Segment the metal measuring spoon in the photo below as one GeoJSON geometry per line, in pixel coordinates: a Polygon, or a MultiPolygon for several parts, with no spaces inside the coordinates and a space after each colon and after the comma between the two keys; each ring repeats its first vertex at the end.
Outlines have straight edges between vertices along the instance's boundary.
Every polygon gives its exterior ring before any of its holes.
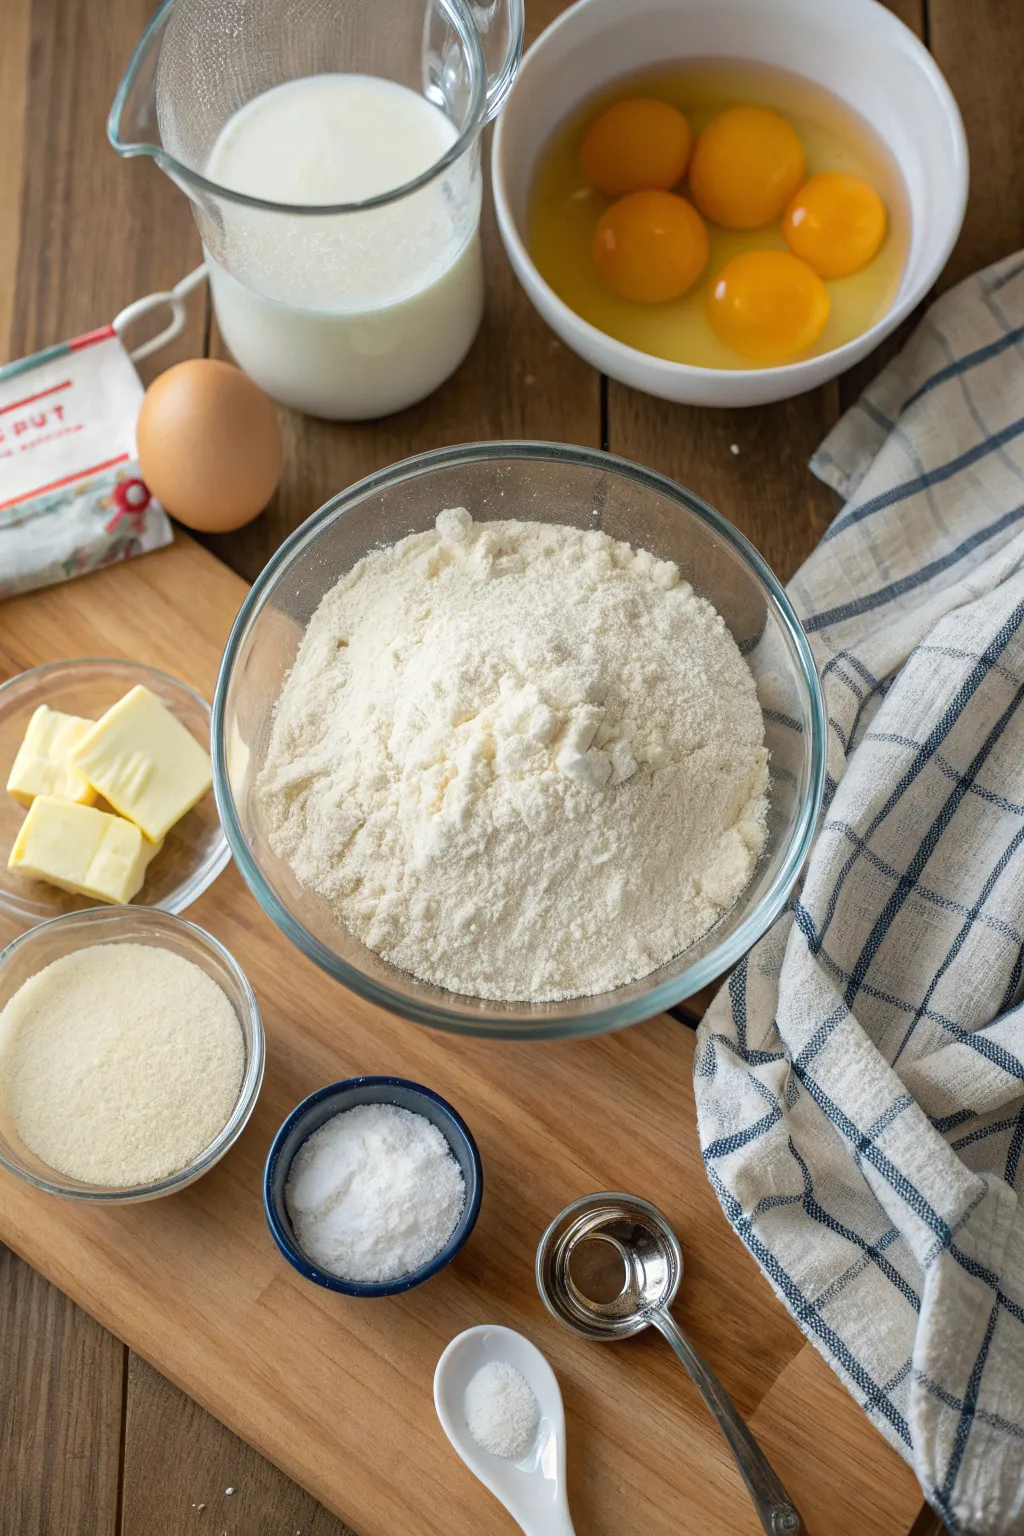
{"type": "Polygon", "coordinates": [[[550,1313],[574,1331],[591,1340],[610,1341],[632,1336],[652,1324],[661,1332],[683,1363],[729,1445],[767,1536],[801,1536],[806,1531],[795,1506],[722,1386],[668,1310],[682,1281],[683,1259],[679,1242],[663,1215],[650,1203],[629,1194],[604,1191],[570,1203],[550,1224],[538,1246],[535,1269],[539,1292],[550,1313]]]}

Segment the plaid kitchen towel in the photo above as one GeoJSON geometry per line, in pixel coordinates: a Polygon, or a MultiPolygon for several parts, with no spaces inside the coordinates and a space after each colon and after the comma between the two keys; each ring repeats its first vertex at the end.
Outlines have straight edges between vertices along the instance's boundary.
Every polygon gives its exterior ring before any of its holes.
{"type": "Polygon", "coordinates": [[[801,1326],[881,1431],[911,1463],[929,1500],[953,1532],[1024,1533],[1024,1145],[1024,306],[1024,255],[978,273],[937,301],[906,348],[827,437],[811,467],[848,500],[789,588],[820,670],[829,725],[825,806],[799,897],[730,977],[701,1024],[695,1073],[701,1143],[708,1173],[729,1219],[801,1326]]]}

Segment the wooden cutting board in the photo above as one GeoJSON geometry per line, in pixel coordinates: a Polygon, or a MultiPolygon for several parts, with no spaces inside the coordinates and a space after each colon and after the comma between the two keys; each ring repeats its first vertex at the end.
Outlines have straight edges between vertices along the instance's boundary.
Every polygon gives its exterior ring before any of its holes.
{"type": "MultiPolygon", "coordinates": [[[[692,1097],[693,1034],[667,1015],[620,1033],[583,1042],[515,1045],[447,1037],[392,1017],[351,995],[312,966],[272,927],[232,866],[187,914],[226,944],[249,975],[263,1012],[268,1044],[266,1084],[241,1142],[208,1176],[178,1196],[138,1206],[96,1210],[46,1197],[7,1175],[0,1176],[0,1237],[125,1341],[365,1536],[474,1536],[514,1530],[511,1520],[454,1456],[434,1416],[431,1388],[435,1362],[451,1336],[474,1323],[499,1322],[523,1330],[549,1356],[563,1388],[569,1431],[569,1492],[579,1536],[756,1535],[759,1526],[724,1444],[668,1347],[653,1334],[616,1346],[589,1345],[550,1320],[533,1288],[532,1261],[539,1234],[564,1202],[595,1189],[622,1188],[650,1198],[666,1212],[684,1244],[686,1273],[676,1311],[747,1418],[798,1504],[813,1536],[904,1536],[922,1502],[915,1481],[801,1334],[725,1221],[702,1170],[692,1097]],[[327,1082],[359,1073],[394,1073],[424,1082],[454,1102],[475,1132],[485,1167],[484,1203],[475,1233],[457,1261],[433,1281],[401,1298],[356,1302],[304,1282],[279,1256],[266,1229],[261,1202],[261,1170],[273,1132],[298,1099],[327,1082]]],[[[221,649],[246,586],[198,545],[181,537],[172,549],[0,606],[0,675],[77,654],[123,656],[165,667],[211,698],[221,649]]]]}

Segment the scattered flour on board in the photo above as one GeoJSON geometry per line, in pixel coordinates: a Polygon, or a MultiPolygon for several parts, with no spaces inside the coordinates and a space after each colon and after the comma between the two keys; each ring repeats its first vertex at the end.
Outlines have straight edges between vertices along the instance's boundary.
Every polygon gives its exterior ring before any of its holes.
{"type": "Polygon", "coordinates": [[[214,979],[192,961],[159,946],[128,942],[92,946],[66,954],[27,979],[0,1013],[0,1092],[19,1136],[34,1153],[56,1170],[89,1183],[127,1187],[155,1181],[187,1166],[222,1130],[234,1110],[245,1067],[245,1048],[240,1022],[228,997],[214,979]]]}
{"type": "Polygon", "coordinates": [[[501,1000],[553,1000],[598,993],[644,976],[693,943],[733,904],[750,877],[766,836],[767,751],[753,677],[721,617],[681,579],[676,566],[598,532],[538,522],[475,523],[464,508],[442,511],[434,528],[367,555],[327,593],[313,617],[278,702],[268,756],[256,786],[257,808],[272,847],[366,945],[393,964],[453,992],[501,1000]]]}

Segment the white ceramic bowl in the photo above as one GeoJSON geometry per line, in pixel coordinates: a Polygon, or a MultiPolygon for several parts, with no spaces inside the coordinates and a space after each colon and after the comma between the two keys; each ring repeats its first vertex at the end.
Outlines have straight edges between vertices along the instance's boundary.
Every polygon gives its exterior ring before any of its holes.
{"type": "Polygon", "coordinates": [[[746,406],[789,397],[820,385],[863,358],[910,313],[931,287],[948,258],[962,224],[968,187],[968,156],[962,120],[950,90],[927,50],[906,26],[874,0],[628,0],[580,0],[538,38],[525,57],[495,132],[492,160],[494,194],[502,238],[516,274],[539,313],[572,349],[601,371],[642,391],[676,401],[707,406],[746,406]],[[618,342],[577,316],[551,289],[534,266],[525,241],[528,199],[538,159],[554,130],[590,96],[622,77],[681,58],[728,58],[769,64],[809,78],[857,110],[888,146],[904,179],[910,216],[910,248],[898,291],[888,312],[860,337],[823,355],[774,368],[733,370],[705,369],[655,357],[618,342]]]}

